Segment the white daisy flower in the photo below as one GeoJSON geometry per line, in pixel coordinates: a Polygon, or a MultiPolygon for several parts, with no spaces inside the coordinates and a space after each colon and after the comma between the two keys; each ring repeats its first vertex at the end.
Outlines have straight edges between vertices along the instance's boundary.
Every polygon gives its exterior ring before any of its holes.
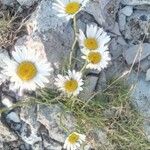
{"type": "Polygon", "coordinates": [[[7,76],[10,77],[10,80],[13,84],[13,88],[14,90],[18,90],[19,88],[19,94],[22,95],[23,90],[35,90],[38,86],[42,88],[46,85],[43,84],[50,82],[49,81],[47,78],[47,76],[49,76],[52,69],[50,65],[51,64],[47,62],[47,60],[40,58],[40,54],[39,53],[24,46],[20,46],[15,48],[15,51],[12,52],[13,60],[12,60],[8,58],[4,59],[3,61],[5,65],[3,68],[3,69],[2,73],[7,76]]]}
{"type": "Polygon", "coordinates": [[[74,132],[70,134],[65,141],[64,145],[64,149],[69,150],[75,150],[79,149],[81,144],[85,141],[86,137],[85,135],[74,132]]]}
{"type": "Polygon", "coordinates": [[[70,71],[69,69],[68,74],[67,76],[63,76],[59,74],[55,80],[56,81],[55,84],[59,89],[61,91],[69,95],[73,95],[75,96],[79,94],[83,89],[81,86],[83,85],[82,74],[79,72],[74,71],[76,70],[70,71]]]}
{"type": "Polygon", "coordinates": [[[54,8],[57,12],[58,10],[58,12],[57,16],[60,17],[64,17],[68,20],[72,18],[84,7],[85,7],[86,3],[90,0],[56,0],[56,3],[53,4],[53,10],[54,8]]]}
{"type": "Polygon", "coordinates": [[[108,43],[110,40],[110,36],[108,36],[106,32],[101,28],[100,28],[96,25],[87,25],[86,34],[86,36],[80,28],[78,36],[79,43],[81,47],[81,49],[82,51],[89,50],[89,51],[94,50],[108,50],[108,43]]]}
{"type": "Polygon", "coordinates": [[[91,51],[83,51],[84,56],[81,57],[86,60],[88,63],[86,67],[86,68],[98,70],[100,71],[108,66],[109,61],[111,60],[110,55],[108,51],[100,50],[95,50],[91,51]]]}

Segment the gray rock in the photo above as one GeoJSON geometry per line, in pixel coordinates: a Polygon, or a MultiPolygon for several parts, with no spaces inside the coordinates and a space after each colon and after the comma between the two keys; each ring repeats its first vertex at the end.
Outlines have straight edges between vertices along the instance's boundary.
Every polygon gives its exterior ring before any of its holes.
{"type": "Polygon", "coordinates": [[[132,72],[129,77],[129,84],[132,85],[133,89],[132,95],[133,103],[136,107],[139,112],[145,117],[150,117],[150,108],[149,110],[150,106],[150,86],[149,82],[146,82],[145,79],[145,75],[142,74],[139,76],[135,73],[132,72]]]}
{"type": "Polygon", "coordinates": [[[139,41],[143,41],[144,35],[146,41],[150,41],[150,36],[149,32],[150,24],[150,11],[148,10],[142,10],[144,11],[140,10],[141,11],[137,10],[129,17],[127,17],[127,19],[125,27],[125,32],[123,33],[125,37],[125,39],[129,39],[132,43],[138,43],[139,41]]]}
{"type": "Polygon", "coordinates": [[[2,4],[10,6],[14,6],[13,5],[15,1],[16,0],[2,0],[2,4]]]}
{"type": "Polygon", "coordinates": [[[89,1],[89,3],[87,3],[87,5],[85,9],[86,11],[87,12],[92,15],[93,15],[93,16],[98,23],[98,24],[102,25],[104,22],[105,21],[103,17],[101,5],[101,1],[89,1]]]}
{"type": "Polygon", "coordinates": [[[129,48],[125,50],[123,54],[124,56],[124,57],[129,65],[131,65],[135,59],[135,64],[140,61],[149,56],[150,54],[150,44],[146,43],[142,44],[144,45],[133,45],[129,47],[129,48]]]}
{"type": "Polygon", "coordinates": [[[124,76],[124,75],[127,71],[128,69],[124,60],[121,55],[120,57],[119,57],[116,59],[112,60],[112,62],[111,67],[107,68],[105,72],[106,76],[106,80],[109,80],[115,78],[113,77],[118,78],[119,78],[123,76],[124,76]]]}
{"type": "Polygon", "coordinates": [[[106,89],[107,85],[106,75],[104,71],[100,71],[102,72],[99,74],[99,76],[96,86],[96,90],[95,91],[99,93],[101,95],[102,92],[106,89]]]}
{"type": "Polygon", "coordinates": [[[31,6],[35,3],[39,1],[37,0],[17,0],[18,3],[22,6],[28,7],[27,8],[31,6]]]}
{"type": "Polygon", "coordinates": [[[4,59],[5,58],[9,58],[7,50],[3,49],[0,48],[0,85],[8,79],[9,78],[5,75],[1,74],[2,69],[4,66],[3,58],[4,59]]]}
{"type": "Polygon", "coordinates": [[[5,142],[9,142],[16,141],[18,139],[17,135],[16,135],[10,131],[9,130],[5,125],[1,123],[1,120],[0,123],[0,148],[3,150],[3,143],[5,142]]]}
{"type": "Polygon", "coordinates": [[[119,27],[120,31],[124,31],[125,29],[126,21],[126,17],[123,13],[119,13],[119,27]]]}
{"type": "Polygon", "coordinates": [[[31,18],[30,18],[28,23],[26,24],[32,26],[33,29],[31,30],[41,32],[49,31],[50,33],[50,30],[59,31],[57,32],[63,33],[63,31],[66,27],[67,23],[65,19],[63,18],[58,17],[57,14],[58,12],[56,10],[52,9],[52,6],[53,0],[48,0],[50,1],[44,0],[42,0],[39,4],[35,11],[31,16],[31,18]]]}
{"type": "MultiPolygon", "coordinates": [[[[104,9],[106,6],[111,0],[102,0],[100,1],[102,10],[104,10],[104,9]]],[[[99,0],[94,0],[97,1],[99,2],[99,0]]]]}
{"type": "Polygon", "coordinates": [[[23,141],[31,145],[32,145],[33,148],[35,143],[40,143],[42,140],[42,138],[37,135],[37,132],[40,125],[37,121],[36,119],[37,115],[36,110],[37,112],[37,108],[36,106],[32,106],[34,107],[26,108],[21,109],[20,115],[20,119],[25,122],[22,126],[20,133],[20,137],[21,137],[23,141]]]}
{"type": "Polygon", "coordinates": [[[139,65],[141,71],[146,72],[147,72],[147,71],[150,67],[150,61],[147,59],[145,59],[141,61],[139,65]]]}
{"type": "Polygon", "coordinates": [[[150,3],[150,1],[148,0],[121,0],[121,3],[127,5],[142,5],[146,4],[149,5],[150,3]]]}
{"type": "Polygon", "coordinates": [[[124,15],[129,16],[131,16],[133,12],[133,7],[131,6],[126,6],[122,9],[121,10],[121,11],[124,15]]]}
{"type": "Polygon", "coordinates": [[[96,86],[98,79],[98,73],[97,75],[93,75],[87,76],[85,80],[84,81],[83,91],[80,93],[79,97],[84,100],[87,101],[89,100],[93,93],[96,87],[96,86]]]}
{"type": "Polygon", "coordinates": [[[118,22],[115,22],[115,24],[113,30],[111,32],[115,34],[117,37],[118,35],[121,36],[120,29],[119,31],[119,26],[118,22]]]}
{"type": "Polygon", "coordinates": [[[31,144],[34,149],[37,149],[42,146],[41,145],[45,146],[40,149],[44,149],[44,148],[49,150],[56,149],[61,150],[63,144],[67,136],[65,129],[64,131],[64,126],[71,132],[75,130],[75,121],[72,115],[68,113],[65,113],[65,117],[64,115],[62,115],[63,110],[57,105],[51,105],[49,106],[41,105],[37,107],[35,106],[28,108],[23,108],[21,111],[20,116],[22,120],[27,124],[23,126],[21,133],[21,137],[26,143],[31,144]],[[28,123],[29,127],[27,129],[27,125],[28,123]]]}
{"type": "Polygon", "coordinates": [[[146,73],[146,81],[150,81],[150,68],[149,68],[146,73]]]}
{"type": "Polygon", "coordinates": [[[116,16],[119,8],[120,0],[112,0],[108,2],[105,7],[104,10],[102,8],[105,19],[105,24],[104,24],[106,29],[112,30],[114,27],[116,19],[116,16]]]}
{"type": "Polygon", "coordinates": [[[112,38],[110,45],[110,52],[112,56],[112,59],[115,59],[121,55],[122,55],[123,51],[126,47],[126,46],[119,44],[116,38],[112,38]]]}
{"type": "Polygon", "coordinates": [[[107,146],[107,149],[112,150],[114,150],[114,146],[111,144],[107,138],[106,132],[100,129],[91,129],[89,132],[89,138],[94,140],[94,146],[98,148],[96,149],[103,149],[104,147],[104,150],[107,146]]]}
{"type": "Polygon", "coordinates": [[[16,123],[20,123],[20,119],[17,113],[15,112],[11,112],[7,115],[6,119],[8,119],[16,123]]]}
{"type": "Polygon", "coordinates": [[[48,107],[43,106],[39,106],[39,110],[37,114],[37,121],[44,125],[49,132],[49,136],[53,139],[62,143],[64,142],[66,138],[66,134],[63,128],[64,125],[70,132],[75,130],[75,120],[71,114],[67,114],[66,112],[65,117],[62,112],[63,110],[57,105],[52,105],[48,107]]]}
{"type": "Polygon", "coordinates": [[[12,101],[8,98],[7,97],[3,97],[1,101],[3,105],[7,107],[8,108],[12,107],[13,105],[12,101]]]}

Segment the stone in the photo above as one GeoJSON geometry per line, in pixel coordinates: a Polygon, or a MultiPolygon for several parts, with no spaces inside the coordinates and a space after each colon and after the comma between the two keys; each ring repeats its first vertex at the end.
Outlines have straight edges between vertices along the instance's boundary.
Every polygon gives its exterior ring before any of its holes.
{"type": "Polygon", "coordinates": [[[101,92],[107,87],[107,85],[106,76],[104,71],[101,71],[99,75],[99,76],[96,86],[96,91],[101,92]]]}
{"type": "Polygon", "coordinates": [[[16,123],[20,123],[20,119],[17,113],[15,112],[11,112],[7,115],[6,119],[8,119],[16,123]]]}
{"type": "Polygon", "coordinates": [[[149,43],[145,43],[141,45],[133,45],[129,47],[129,48],[125,50],[123,54],[124,56],[124,57],[129,65],[131,65],[135,59],[135,64],[144,59],[150,55],[150,45],[149,43]]]}
{"type": "Polygon", "coordinates": [[[112,58],[115,59],[120,56],[121,56],[123,52],[126,47],[127,46],[122,45],[118,43],[118,39],[114,38],[113,37],[110,43],[110,46],[109,47],[112,58]]]}
{"type": "Polygon", "coordinates": [[[126,73],[128,69],[124,60],[121,56],[119,57],[118,58],[114,60],[112,58],[111,64],[112,62],[111,66],[112,67],[110,67],[105,70],[106,80],[109,80],[115,78],[113,77],[118,78],[123,78],[125,73],[126,73]]]}
{"type": "Polygon", "coordinates": [[[130,17],[127,17],[125,28],[125,32],[123,34],[125,38],[126,39],[131,40],[129,41],[135,44],[139,43],[139,41],[144,41],[142,40],[149,41],[150,41],[150,36],[149,32],[150,24],[150,10],[135,10],[130,17]]]}
{"type": "MultiPolygon", "coordinates": [[[[58,13],[56,10],[52,9],[52,6],[53,0],[48,0],[50,1],[44,0],[42,0],[39,4],[35,11],[32,14],[30,19],[28,20],[27,25],[28,27],[28,25],[32,27],[33,32],[37,31],[41,33],[42,32],[49,31],[50,33],[50,30],[57,31],[61,33],[63,33],[68,23],[64,18],[61,18],[57,16],[57,12],[58,13]]],[[[64,36],[66,36],[65,33],[64,36]]]]}
{"type": "Polygon", "coordinates": [[[120,31],[124,31],[125,29],[126,21],[126,17],[123,13],[119,13],[119,27],[120,31]]]}
{"type": "Polygon", "coordinates": [[[25,108],[21,109],[20,115],[20,119],[25,123],[22,126],[21,130],[20,131],[20,136],[22,139],[22,140],[31,145],[33,146],[31,147],[33,147],[35,143],[40,143],[42,141],[41,137],[38,136],[37,133],[39,126],[40,126],[36,119],[37,113],[36,115],[37,108],[36,106],[32,106],[32,107],[28,109],[29,108],[25,108]]]}
{"type": "Polygon", "coordinates": [[[121,36],[121,34],[119,29],[119,25],[116,21],[114,27],[111,32],[115,34],[117,36],[121,36]]]}
{"type": "Polygon", "coordinates": [[[45,148],[50,150],[54,148],[55,145],[56,147],[56,149],[61,150],[63,144],[67,136],[65,129],[64,131],[64,126],[71,132],[75,130],[75,121],[72,115],[68,113],[62,114],[63,111],[61,107],[57,105],[51,105],[47,106],[45,105],[42,105],[38,106],[33,106],[29,108],[24,108],[22,109],[20,114],[21,120],[22,120],[26,123],[22,128],[21,135],[22,141],[23,139],[26,143],[31,144],[34,149],[40,147],[42,142],[43,143],[45,148]],[[40,136],[41,134],[42,136],[42,137],[40,136]],[[28,124],[28,128],[27,127],[28,124]]]}
{"type": "Polygon", "coordinates": [[[95,90],[98,79],[98,74],[94,74],[94,73],[86,77],[86,79],[84,81],[83,91],[80,93],[79,97],[84,100],[87,101],[91,98],[92,95],[95,90]]]}
{"type": "Polygon", "coordinates": [[[138,75],[135,73],[131,72],[130,76],[129,76],[128,80],[129,86],[130,84],[133,88],[132,94],[131,97],[132,95],[132,100],[133,104],[141,114],[142,116],[146,118],[150,117],[150,108],[149,110],[150,106],[150,86],[149,82],[145,81],[145,75],[141,73],[142,74],[138,75]]]}
{"type": "Polygon", "coordinates": [[[150,81],[150,68],[149,68],[146,73],[146,81],[150,81]]]}
{"type": "Polygon", "coordinates": [[[117,13],[119,8],[120,0],[112,0],[110,1],[106,4],[104,9],[103,12],[104,17],[105,21],[105,28],[111,30],[113,29],[115,24],[116,18],[117,13]]]}
{"type": "Polygon", "coordinates": [[[74,131],[75,129],[75,120],[71,114],[67,114],[67,112],[64,117],[63,114],[61,114],[62,109],[58,106],[56,105],[52,105],[54,106],[47,107],[43,106],[39,106],[39,110],[37,116],[37,121],[38,121],[46,127],[46,128],[49,132],[49,136],[53,139],[55,140],[63,143],[65,141],[66,135],[66,134],[62,127],[61,129],[61,125],[60,123],[62,123],[62,125],[66,127],[69,131],[74,131]]]}
{"type": "Polygon", "coordinates": [[[37,0],[17,0],[18,3],[22,6],[28,7],[27,8],[31,6],[37,2],[39,1],[37,0]]]}
{"type": "Polygon", "coordinates": [[[126,6],[122,9],[121,10],[121,11],[124,15],[128,16],[128,17],[132,15],[133,11],[133,7],[131,6],[126,6]]]}
{"type": "Polygon", "coordinates": [[[1,123],[1,120],[0,122],[0,148],[3,150],[3,145],[5,142],[9,142],[16,141],[18,139],[17,134],[16,136],[13,132],[9,131],[9,130],[5,125],[1,123]]]}
{"type": "Polygon", "coordinates": [[[125,5],[147,5],[145,4],[149,5],[150,3],[150,1],[148,0],[121,0],[121,3],[125,5]]]}
{"type": "MultiPolygon", "coordinates": [[[[104,10],[104,9],[106,6],[111,0],[102,0],[100,1],[102,10],[104,10]]],[[[98,1],[99,3],[99,0],[95,0],[98,1]]]]}
{"type": "Polygon", "coordinates": [[[10,6],[14,6],[13,5],[15,1],[16,0],[2,0],[2,4],[10,6]]]}
{"type": "Polygon", "coordinates": [[[150,61],[147,59],[145,59],[141,61],[139,65],[141,71],[146,72],[147,72],[147,71],[150,67],[150,61]]]}
{"type": "Polygon", "coordinates": [[[2,74],[1,72],[3,67],[4,67],[4,64],[3,59],[5,58],[9,58],[7,50],[3,49],[0,48],[0,85],[8,79],[8,77],[7,76],[2,74]]]}
{"type": "Polygon", "coordinates": [[[101,129],[92,129],[89,131],[88,138],[92,140],[90,141],[95,141],[93,143],[95,144],[92,144],[96,147],[98,148],[96,149],[101,149],[103,147],[107,147],[107,149],[112,150],[114,150],[114,146],[111,144],[107,138],[107,136],[106,132],[101,129]]]}
{"type": "Polygon", "coordinates": [[[5,97],[3,99],[2,97],[2,101],[1,99],[3,105],[9,108],[13,106],[13,104],[11,100],[9,98],[5,97]]]}
{"type": "Polygon", "coordinates": [[[86,12],[92,15],[93,15],[93,16],[100,26],[101,25],[105,22],[105,21],[103,17],[101,5],[101,1],[89,1],[87,4],[86,8],[85,9],[86,12]]]}

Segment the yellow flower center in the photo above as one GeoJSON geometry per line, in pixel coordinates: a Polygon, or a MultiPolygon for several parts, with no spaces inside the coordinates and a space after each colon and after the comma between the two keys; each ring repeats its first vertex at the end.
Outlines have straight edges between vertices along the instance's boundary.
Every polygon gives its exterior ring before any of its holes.
{"type": "Polygon", "coordinates": [[[87,57],[88,61],[93,64],[97,64],[101,61],[102,57],[100,53],[98,52],[90,52],[87,57]]]}
{"type": "Polygon", "coordinates": [[[98,44],[96,39],[94,38],[87,38],[86,40],[85,38],[84,44],[87,49],[92,50],[96,50],[98,48],[98,44]]]}
{"type": "Polygon", "coordinates": [[[68,92],[74,92],[78,87],[78,82],[75,80],[71,79],[71,80],[66,81],[64,85],[65,90],[68,92]]]}
{"type": "Polygon", "coordinates": [[[27,61],[24,61],[20,63],[17,68],[17,75],[24,81],[28,81],[32,79],[36,76],[37,72],[37,69],[35,65],[31,62],[27,61]]]}
{"type": "Polygon", "coordinates": [[[65,12],[70,15],[72,15],[79,11],[80,7],[80,4],[77,2],[72,2],[68,3],[65,9],[65,12]]]}
{"type": "Polygon", "coordinates": [[[79,135],[75,134],[77,133],[73,133],[69,135],[68,141],[72,144],[73,144],[77,143],[79,139],[79,135]]]}

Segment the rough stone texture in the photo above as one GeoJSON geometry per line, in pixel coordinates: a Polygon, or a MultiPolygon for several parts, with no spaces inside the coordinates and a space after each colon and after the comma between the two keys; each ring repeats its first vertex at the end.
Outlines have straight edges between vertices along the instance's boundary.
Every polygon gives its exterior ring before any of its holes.
{"type": "Polygon", "coordinates": [[[142,5],[146,4],[150,5],[150,1],[148,0],[121,0],[121,3],[127,5],[142,5]]]}
{"type": "Polygon", "coordinates": [[[129,15],[130,17],[133,12],[133,7],[131,6],[127,6],[125,7],[121,10],[123,14],[129,17],[129,15]]]}
{"type": "Polygon", "coordinates": [[[18,3],[23,6],[29,7],[33,5],[35,3],[39,1],[40,0],[17,0],[18,3]]]}
{"type": "Polygon", "coordinates": [[[107,147],[108,150],[114,150],[114,146],[111,144],[110,143],[108,139],[107,140],[107,135],[106,134],[103,130],[97,129],[91,129],[89,132],[89,136],[88,134],[89,139],[94,139],[92,144],[98,147],[98,149],[101,149],[107,147]]]}
{"type": "Polygon", "coordinates": [[[116,17],[119,7],[120,0],[112,0],[110,1],[106,4],[104,10],[103,8],[104,13],[103,11],[105,18],[105,28],[110,29],[108,30],[112,30],[115,24],[116,17]]]}
{"type": "Polygon", "coordinates": [[[137,74],[133,73],[130,75],[129,82],[130,84],[135,86],[133,93],[133,102],[138,109],[145,118],[150,117],[150,108],[149,110],[150,104],[150,100],[149,102],[150,96],[150,86],[149,82],[145,81],[145,78],[143,74],[141,74],[138,78],[137,74]]]}
{"type": "MultiPolygon", "coordinates": [[[[3,49],[0,48],[0,73],[3,66],[4,67],[3,59],[6,57],[9,57],[7,51],[3,49]]],[[[0,74],[0,86],[7,78],[8,80],[8,77],[2,74],[0,74]]]]}
{"type": "Polygon", "coordinates": [[[2,0],[2,3],[5,5],[13,6],[13,5],[15,1],[16,0],[2,0]]]}
{"type": "Polygon", "coordinates": [[[87,12],[92,15],[93,15],[93,16],[98,23],[98,24],[102,25],[105,21],[103,17],[102,10],[101,1],[92,1],[94,2],[90,1],[87,5],[85,11],[86,9],[86,13],[87,12]]]}
{"type": "Polygon", "coordinates": [[[63,113],[63,111],[59,106],[55,105],[54,106],[48,107],[41,106],[40,105],[39,110],[37,114],[37,121],[44,125],[48,130],[49,132],[49,136],[53,139],[62,143],[65,141],[66,135],[62,127],[63,124],[69,131],[74,131],[75,127],[75,122],[74,118],[73,118],[70,113],[70,116],[69,114],[65,114],[65,118],[62,113],[63,113]],[[61,123],[61,118],[62,120],[62,126],[61,123]]]}
{"type": "Polygon", "coordinates": [[[125,51],[124,52],[124,56],[128,64],[130,65],[134,62],[136,63],[142,60],[150,55],[150,49],[149,51],[150,47],[150,44],[146,43],[142,44],[144,45],[135,45],[131,46],[125,51]]]}
{"type": "Polygon", "coordinates": [[[89,101],[89,99],[92,95],[94,90],[95,90],[98,79],[98,74],[94,74],[96,75],[87,76],[87,77],[84,82],[86,83],[84,83],[85,85],[83,88],[83,90],[79,97],[81,97],[81,99],[83,99],[87,101],[88,99],[89,101]]]}
{"type": "Polygon", "coordinates": [[[16,141],[18,138],[15,134],[10,131],[9,130],[8,128],[4,126],[5,125],[1,123],[1,120],[0,122],[0,148],[3,150],[3,145],[5,142],[9,142],[16,141]]]}
{"type": "Polygon", "coordinates": [[[30,108],[28,108],[22,109],[21,114],[21,118],[25,123],[29,125],[29,132],[30,132],[28,136],[26,134],[26,126],[25,128],[21,135],[22,139],[27,143],[32,145],[33,148],[37,147],[41,147],[43,145],[45,146],[41,148],[45,148],[51,150],[51,148],[53,149],[54,147],[59,150],[61,150],[63,144],[67,135],[63,127],[64,125],[70,132],[74,131],[75,127],[75,121],[71,114],[65,114],[65,118],[63,114],[62,116],[63,110],[57,105],[46,106],[42,105],[43,106],[34,106],[30,108]],[[44,139],[43,137],[44,135],[44,139]]]}
{"type": "Polygon", "coordinates": [[[150,68],[149,68],[146,73],[146,81],[150,81],[150,68]]]}
{"type": "Polygon", "coordinates": [[[7,115],[6,119],[8,119],[14,121],[16,123],[20,123],[20,119],[17,113],[15,112],[11,112],[7,115]]]}
{"type": "Polygon", "coordinates": [[[131,16],[127,18],[127,22],[125,26],[125,32],[123,33],[126,39],[130,39],[132,42],[136,43],[140,40],[141,41],[143,41],[144,35],[146,35],[145,38],[148,41],[150,41],[150,36],[149,32],[150,24],[150,11],[148,10],[136,10],[138,11],[134,11],[134,12],[131,16]]]}

